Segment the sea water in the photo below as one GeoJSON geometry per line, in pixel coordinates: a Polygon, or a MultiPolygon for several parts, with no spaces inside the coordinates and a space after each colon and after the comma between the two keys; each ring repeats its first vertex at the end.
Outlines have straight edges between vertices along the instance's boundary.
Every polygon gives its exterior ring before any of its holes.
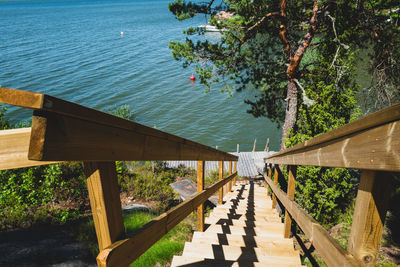
{"type": "MultiPolygon", "coordinates": [[[[203,93],[207,89],[197,81],[191,83],[189,77],[194,73],[192,68],[183,68],[181,63],[174,60],[168,47],[169,40],[184,40],[183,29],[204,24],[204,17],[199,17],[179,23],[168,10],[168,1],[162,0],[33,0],[29,1],[19,0],[9,1],[0,0],[0,86],[45,93],[103,111],[126,105],[130,106],[138,122],[165,131],[211,146],[227,151],[236,151],[236,145],[240,144],[240,151],[251,151],[255,139],[257,139],[257,150],[263,150],[268,137],[271,141],[270,149],[279,150],[280,130],[266,118],[255,118],[246,112],[249,107],[244,103],[245,99],[254,97],[255,92],[234,93],[233,97],[220,93],[224,83],[214,85],[209,93],[203,93]]],[[[29,110],[8,106],[7,116],[14,121],[29,120],[32,114],[29,110]]],[[[219,38],[216,32],[203,38],[219,38]]]]}

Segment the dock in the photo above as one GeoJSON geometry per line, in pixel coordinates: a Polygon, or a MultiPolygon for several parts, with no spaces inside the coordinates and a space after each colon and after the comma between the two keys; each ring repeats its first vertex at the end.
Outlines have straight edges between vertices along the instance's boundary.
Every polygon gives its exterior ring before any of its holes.
{"type": "MultiPolygon", "coordinates": [[[[270,156],[277,152],[271,151],[267,152],[263,151],[253,151],[249,152],[228,152],[233,155],[238,156],[237,170],[239,176],[244,177],[253,178],[263,174],[264,166],[264,158],[270,156]]],[[[175,168],[181,165],[197,170],[197,161],[166,161],[168,167],[175,168]]],[[[208,161],[207,160],[205,170],[207,174],[211,171],[218,171],[218,161],[208,161]]],[[[224,170],[228,170],[229,166],[229,162],[224,162],[224,170]]]]}

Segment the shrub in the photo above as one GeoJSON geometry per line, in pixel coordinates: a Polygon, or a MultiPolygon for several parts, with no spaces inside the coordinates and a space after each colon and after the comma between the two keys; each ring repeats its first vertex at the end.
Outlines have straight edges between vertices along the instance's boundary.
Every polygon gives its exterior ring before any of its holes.
{"type": "Polygon", "coordinates": [[[85,178],[83,171],[82,164],[78,163],[62,163],[51,165],[0,171],[0,186],[3,190],[0,191],[0,222],[2,229],[21,227],[25,227],[39,222],[62,223],[69,218],[75,218],[82,212],[87,209],[87,192],[85,186],[85,178]]]}
{"type": "MultiPolygon", "coordinates": [[[[356,88],[348,73],[344,73],[338,79],[332,69],[326,66],[320,66],[310,77],[311,82],[307,85],[306,93],[314,102],[310,107],[304,104],[300,105],[298,113],[298,119],[295,128],[292,130],[286,143],[287,148],[316,136],[341,126],[349,122],[360,115],[354,96],[356,88]]],[[[328,225],[336,224],[340,218],[340,214],[344,213],[352,206],[356,187],[359,177],[359,172],[347,169],[300,166],[297,168],[296,183],[296,201],[304,208],[318,221],[323,224],[328,225]]],[[[348,66],[347,70],[351,71],[351,66],[348,66]]]]}

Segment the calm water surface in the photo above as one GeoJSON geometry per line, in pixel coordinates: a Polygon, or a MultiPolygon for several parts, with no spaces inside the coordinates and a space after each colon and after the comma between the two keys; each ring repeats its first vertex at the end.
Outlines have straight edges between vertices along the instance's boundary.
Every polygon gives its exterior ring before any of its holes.
{"type": "MultiPolygon", "coordinates": [[[[0,84],[5,87],[42,92],[97,109],[106,110],[125,104],[131,107],[140,123],[212,146],[217,146],[224,151],[236,151],[236,144],[240,144],[240,150],[250,150],[256,137],[258,151],[264,148],[267,137],[271,138],[271,149],[278,150],[280,133],[276,126],[264,118],[256,119],[246,113],[247,105],[243,103],[244,99],[251,97],[251,92],[236,94],[231,98],[219,92],[223,85],[214,86],[209,94],[204,93],[205,88],[197,83],[191,84],[188,77],[193,73],[193,69],[183,69],[180,62],[173,60],[168,45],[168,40],[183,40],[182,30],[190,26],[196,26],[204,23],[204,18],[200,17],[190,21],[179,22],[168,12],[167,1],[122,0],[112,1],[93,0],[25,1],[0,1],[0,84]]],[[[8,115],[15,121],[30,119],[31,112],[13,107],[9,107],[8,115]]],[[[215,34],[206,38],[219,38],[215,34]]]]}

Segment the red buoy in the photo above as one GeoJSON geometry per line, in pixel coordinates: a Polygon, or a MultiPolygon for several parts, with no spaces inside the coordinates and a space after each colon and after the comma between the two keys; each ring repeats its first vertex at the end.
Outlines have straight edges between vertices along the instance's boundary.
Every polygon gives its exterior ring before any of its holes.
{"type": "Polygon", "coordinates": [[[192,81],[196,79],[196,78],[193,74],[191,77],[190,75],[190,80],[192,80],[192,81]]]}

